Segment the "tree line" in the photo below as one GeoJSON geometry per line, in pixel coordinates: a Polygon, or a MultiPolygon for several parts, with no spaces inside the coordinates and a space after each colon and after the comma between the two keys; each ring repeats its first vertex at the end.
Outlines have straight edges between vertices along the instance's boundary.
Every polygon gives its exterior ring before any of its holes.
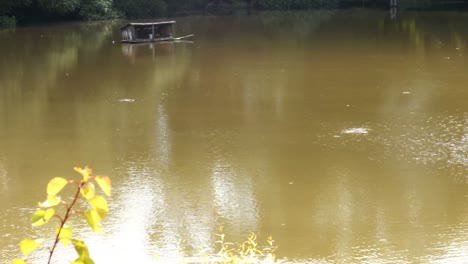
{"type": "MultiPolygon", "coordinates": [[[[98,20],[122,17],[155,17],[169,14],[184,10],[204,10],[208,7],[249,8],[259,9],[280,10],[322,8],[332,8],[356,6],[379,6],[383,7],[389,5],[389,0],[0,0],[0,25],[14,25],[17,23],[28,23],[48,21],[79,20],[98,20]]],[[[445,4],[443,2],[448,2],[452,3],[455,1],[439,0],[397,0],[404,5],[408,3],[424,6],[445,4]]],[[[466,5],[468,0],[458,0],[457,2],[466,5]]]]}

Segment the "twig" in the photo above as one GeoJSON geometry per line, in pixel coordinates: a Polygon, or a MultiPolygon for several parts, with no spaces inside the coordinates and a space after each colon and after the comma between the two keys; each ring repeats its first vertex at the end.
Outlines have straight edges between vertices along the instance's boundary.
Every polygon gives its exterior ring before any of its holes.
{"type": "Polygon", "coordinates": [[[71,215],[70,212],[72,208],[77,201],[81,190],[85,183],[83,180],[78,186],[77,191],[72,202],[68,208],[67,206],[67,210],[65,215],[62,221],[56,236],[55,241],[51,250],[50,251],[49,259],[48,260],[48,264],[52,263],[51,262],[54,251],[60,239],[60,235],[63,228],[66,222],[71,215]]]}

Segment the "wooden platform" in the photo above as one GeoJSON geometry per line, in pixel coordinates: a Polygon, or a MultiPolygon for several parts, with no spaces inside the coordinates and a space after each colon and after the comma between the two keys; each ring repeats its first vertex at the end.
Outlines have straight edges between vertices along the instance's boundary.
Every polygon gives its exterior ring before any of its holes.
{"type": "Polygon", "coordinates": [[[181,37],[173,37],[173,28],[176,22],[174,21],[160,21],[162,22],[138,23],[129,23],[121,28],[121,32],[122,38],[121,42],[126,43],[132,44],[145,43],[160,42],[169,41],[175,41],[191,37],[194,35],[189,35],[181,37]]]}

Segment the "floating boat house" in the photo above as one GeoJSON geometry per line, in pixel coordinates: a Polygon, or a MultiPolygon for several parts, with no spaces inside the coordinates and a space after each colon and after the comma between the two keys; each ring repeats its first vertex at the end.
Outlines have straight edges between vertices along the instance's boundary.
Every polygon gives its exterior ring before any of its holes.
{"type": "Polygon", "coordinates": [[[174,21],[165,21],[163,22],[139,23],[130,23],[125,26],[121,28],[122,42],[127,43],[143,43],[150,42],[169,41],[174,40],[173,33],[173,28],[176,22],[174,21]]]}

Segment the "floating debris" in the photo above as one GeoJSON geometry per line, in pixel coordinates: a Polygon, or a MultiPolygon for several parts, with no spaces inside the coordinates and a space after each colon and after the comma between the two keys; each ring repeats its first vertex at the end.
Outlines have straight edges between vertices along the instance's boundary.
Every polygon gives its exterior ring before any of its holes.
{"type": "Polygon", "coordinates": [[[132,99],[124,98],[126,99],[120,99],[117,101],[122,102],[133,102],[136,100],[132,99]]]}
{"type": "Polygon", "coordinates": [[[343,134],[367,134],[369,133],[369,129],[367,128],[348,128],[350,129],[345,129],[340,132],[343,134]]]}
{"type": "Polygon", "coordinates": [[[411,94],[411,92],[407,91],[403,91],[402,94],[411,94]]]}

